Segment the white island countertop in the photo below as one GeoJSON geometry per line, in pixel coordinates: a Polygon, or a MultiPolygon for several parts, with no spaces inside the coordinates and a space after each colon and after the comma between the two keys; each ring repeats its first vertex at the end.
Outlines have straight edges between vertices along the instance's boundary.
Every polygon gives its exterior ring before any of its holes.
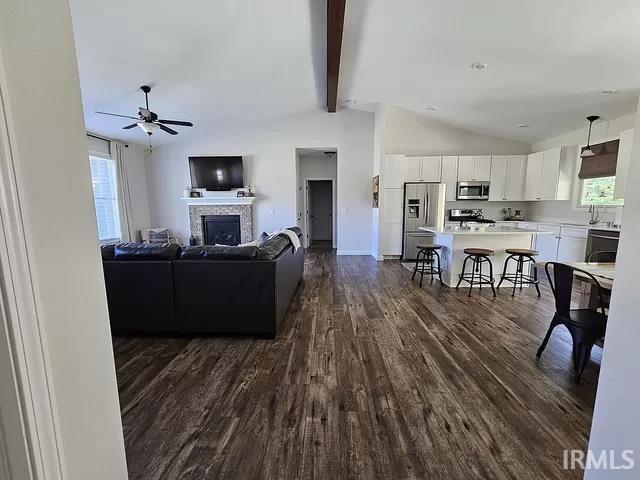
{"type": "Polygon", "coordinates": [[[527,235],[553,234],[549,231],[543,231],[507,226],[484,226],[480,227],[476,226],[471,227],[449,226],[445,226],[444,228],[428,227],[420,227],[420,230],[440,235],[511,235],[516,235],[529,234],[527,235]]]}

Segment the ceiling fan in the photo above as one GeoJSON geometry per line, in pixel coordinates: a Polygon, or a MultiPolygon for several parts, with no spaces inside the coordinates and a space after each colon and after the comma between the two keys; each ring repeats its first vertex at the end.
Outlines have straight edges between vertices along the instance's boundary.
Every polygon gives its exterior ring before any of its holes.
{"type": "Polygon", "coordinates": [[[98,111],[95,113],[100,114],[120,117],[133,119],[138,121],[129,125],[123,127],[123,129],[130,129],[137,126],[139,127],[150,136],[155,132],[158,128],[172,135],[176,135],[179,133],[165,125],[171,125],[192,127],[194,123],[183,121],[158,119],[158,115],[150,110],[149,107],[148,95],[152,88],[146,85],[139,88],[144,92],[146,107],[139,107],[139,112],[137,117],[98,111]]]}

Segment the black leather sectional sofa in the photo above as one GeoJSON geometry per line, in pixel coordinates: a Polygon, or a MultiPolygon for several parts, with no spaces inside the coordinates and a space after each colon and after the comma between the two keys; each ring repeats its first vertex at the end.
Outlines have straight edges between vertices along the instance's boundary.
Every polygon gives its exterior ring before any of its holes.
{"type": "MultiPolygon", "coordinates": [[[[111,327],[114,334],[156,334],[160,335],[209,334],[229,334],[274,337],[302,276],[305,251],[301,246],[296,253],[287,235],[276,235],[258,246],[225,247],[221,246],[182,247],[174,244],[152,244],[126,243],[101,247],[111,327]]],[[[294,231],[300,236],[302,231],[293,226],[294,231]]]]}

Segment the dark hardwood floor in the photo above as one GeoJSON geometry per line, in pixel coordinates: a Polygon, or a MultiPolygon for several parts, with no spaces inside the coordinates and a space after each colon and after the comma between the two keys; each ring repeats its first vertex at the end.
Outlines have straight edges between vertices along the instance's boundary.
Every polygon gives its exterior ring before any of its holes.
{"type": "Polygon", "coordinates": [[[513,298],[505,290],[494,300],[488,290],[469,299],[466,294],[426,283],[422,289],[410,281],[410,273],[397,262],[376,263],[371,257],[337,257],[329,252],[310,252],[306,260],[304,279],[275,340],[232,338],[116,338],[114,345],[130,479],[378,479],[581,479],[581,472],[562,470],[563,449],[586,449],[594,401],[601,351],[597,346],[580,386],[571,382],[570,337],[559,327],[539,363],[534,356],[554,311],[550,291],[545,284],[539,300],[531,288],[513,298]]]}

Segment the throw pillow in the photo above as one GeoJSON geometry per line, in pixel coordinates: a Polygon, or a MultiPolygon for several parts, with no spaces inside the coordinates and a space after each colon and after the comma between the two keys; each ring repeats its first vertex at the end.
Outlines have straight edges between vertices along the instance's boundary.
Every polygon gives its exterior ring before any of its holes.
{"type": "Polygon", "coordinates": [[[169,229],[153,229],[149,231],[149,243],[169,243],[169,229]]]}

